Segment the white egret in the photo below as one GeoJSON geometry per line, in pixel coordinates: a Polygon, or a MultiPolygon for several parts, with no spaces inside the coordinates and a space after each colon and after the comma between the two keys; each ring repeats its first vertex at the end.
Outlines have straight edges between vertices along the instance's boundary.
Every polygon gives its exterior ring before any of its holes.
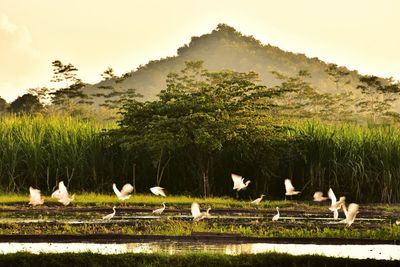
{"type": "Polygon", "coordinates": [[[276,207],[277,214],[273,216],[272,221],[277,221],[279,219],[280,215],[279,211],[279,207],[276,207]]]}
{"type": "Polygon", "coordinates": [[[165,209],[166,208],[165,203],[164,201],[163,204],[162,202],[163,207],[158,209],[153,210],[152,213],[157,215],[161,215],[165,209]]]}
{"type": "Polygon", "coordinates": [[[59,202],[66,206],[70,204],[75,198],[75,194],[72,195],[71,198],[70,198],[66,187],[63,182],[62,180],[59,184],[58,189],[52,193],[51,197],[53,198],[57,198],[59,202]]]}
{"type": "Polygon", "coordinates": [[[164,191],[164,188],[157,186],[153,187],[151,187],[150,190],[153,194],[161,196],[166,197],[166,195],[164,191]]]}
{"type": "Polygon", "coordinates": [[[396,220],[395,224],[396,222],[396,225],[400,225],[400,220],[396,220]]]}
{"type": "Polygon", "coordinates": [[[252,201],[251,200],[251,204],[259,205],[265,195],[261,194],[262,195],[258,198],[252,201]]]}
{"type": "Polygon", "coordinates": [[[349,228],[351,225],[355,220],[356,216],[359,212],[359,205],[354,203],[350,203],[348,207],[349,208],[346,208],[346,204],[344,202],[342,206],[346,216],[346,219],[345,219],[339,222],[342,223],[346,223],[349,228]]]}
{"type": "Polygon", "coordinates": [[[191,206],[191,212],[194,221],[198,221],[204,218],[210,217],[209,210],[210,212],[211,208],[208,208],[206,212],[200,212],[200,208],[198,203],[193,203],[191,206]]]}
{"type": "Polygon", "coordinates": [[[44,198],[41,194],[39,189],[34,189],[33,187],[29,187],[30,195],[30,200],[29,204],[34,205],[32,206],[40,205],[44,203],[44,198]]]}
{"type": "Polygon", "coordinates": [[[322,192],[318,191],[314,193],[313,197],[313,201],[321,202],[327,200],[328,198],[329,197],[324,197],[322,192]]]}
{"type": "Polygon", "coordinates": [[[249,180],[244,183],[244,179],[243,177],[236,174],[231,174],[232,179],[234,184],[233,189],[239,191],[243,189],[247,188],[247,187],[251,181],[249,180]]]}
{"type": "Polygon", "coordinates": [[[113,206],[113,212],[109,214],[102,217],[103,220],[110,220],[115,216],[116,212],[116,206],[113,206]]]}
{"type": "Polygon", "coordinates": [[[344,203],[345,202],[345,198],[344,196],[340,197],[339,201],[337,201],[337,199],[332,189],[330,188],[329,187],[328,196],[331,200],[331,205],[329,208],[329,210],[333,212],[333,216],[335,220],[338,219],[338,215],[339,215],[338,211],[344,203]]]}
{"type": "Polygon", "coordinates": [[[130,195],[134,189],[134,187],[130,184],[128,183],[123,186],[120,192],[118,189],[115,183],[113,183],[112,188],[119,200],[123,201],[130,198],[132,196],[130,195]]]}
{"type": "Polygon", "coordinates": [[[284,184],[285,184],[285,188],[286,192],[285,195],[289,196],[296,195],[302,192],[298,191],[295,191],[295,189],[290,179],[285,179],[284,184]]]}

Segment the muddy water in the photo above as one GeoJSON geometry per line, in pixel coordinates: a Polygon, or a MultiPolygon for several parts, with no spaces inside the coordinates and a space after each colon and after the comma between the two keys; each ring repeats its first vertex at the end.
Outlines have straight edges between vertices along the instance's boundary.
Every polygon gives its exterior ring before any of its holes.
{"type": "Polygon", "coordinates": [[[368,258],[386,260],[400,260],[400,245],[326,245],[304,244],[280,244],[258,243],[236,244],[217,244],[185,242],[151,242],[147,243],[108,244],[84,243],[0,243],[0,253],[4,254],[8,253],[23,252],[40,253],[89,252],[105,254],[136,253],[165,253],[172,254],[190,252],[201,252],[222,253],[232,255],[236,255],[244,253],[255,254],[260,253],[271,252],[288,253],[294,255],[304,255],[315,254],[336,257],[347,257],[351,258],[364,259],[368,258]]]}

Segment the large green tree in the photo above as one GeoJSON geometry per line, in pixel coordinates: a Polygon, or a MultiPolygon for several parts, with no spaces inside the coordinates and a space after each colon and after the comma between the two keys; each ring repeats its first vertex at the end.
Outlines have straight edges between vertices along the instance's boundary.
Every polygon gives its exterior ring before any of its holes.
{"type": "Polygon", "coordinates": [[[281,88],[268,88],[258,83],[258,76],[255,72],[244,73],[226,70],[226,71],[211,72],[203,68],[202,62],[187,62],[185,69],[178,73],[172,73],[168,76],[166,89],[162,90],[159,96],[159,100],[144,102],[132,101],[125,105],[122,113],[123,117],[119,122],[120,128],[112,132],[122,146],[137,151],[139,147],[146,147],[157,153],[153,153],[158,160],[161,152],[169,156],[163,157],[169,159],[179,150],[184,150],[190,155],[202,184],[204,196],[208,196],[210,192],[210,167],[213,157],[227,144],[245,139],[250,135],[265,135],[274,130],[271,123],[272,119],[269,114],[269,110],[272,104],[270,100],[273,96],[281,94],[281,88]]]}

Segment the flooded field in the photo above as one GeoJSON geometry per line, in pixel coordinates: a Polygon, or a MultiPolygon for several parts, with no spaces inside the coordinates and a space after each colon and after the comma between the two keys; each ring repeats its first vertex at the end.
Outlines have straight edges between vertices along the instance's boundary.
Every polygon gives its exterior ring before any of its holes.
{"type": "Polygon", "coordinates": [[[189,208],[182,207],[166,209],[162,215],[152,215],[153,207],[118,206],[114,217],[110,220],[102,220],[103,216],[113,212],[109,206],[97,207],[51,206],[31,207],[21,205],[0,209],[0,253],[28,252],[35,253],[90,252],[105,254],[138,253],[159,253],[176,254],[190,252],[202,252],[221,253],[231,255],[273,252],[301,255],[315,254],[324,256],[343,257],[362,259],[400,260],[400,226],[394,223],[398,215],[397,211],[378,209],[364,209],[350,228],[339,222],[345,216],[341,212],[339,220],[334,220],[330,211],[315,207],[297,210],[292,207],[282,208],[279,220],[272,223],[271,218],[275,214],[274,209],[244,208],[223,208],[211,210],[211,217],[197,222],[193,221],[189,208]]]}

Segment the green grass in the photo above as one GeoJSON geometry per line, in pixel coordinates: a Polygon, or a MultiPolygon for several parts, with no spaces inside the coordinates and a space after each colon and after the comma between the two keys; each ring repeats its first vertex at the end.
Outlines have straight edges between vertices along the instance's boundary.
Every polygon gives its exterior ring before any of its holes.
{"type": "Polygon", "coordinates": [[[175,266],[173,267],[185,266],[192,267],[197,266],[201,267],[210,266],[228,267],[239,266],[249,266],[302,267],[334,267],[338,266],[351,267],[399,266],[399,261],[370,260],[372,259],[364,260],[328,257],[312,255],[298,256],[294,256],[286,254],[268,253],[252,255],[248,254],[243,254],[235,256],[219,254],[203,253],[175,254],[176,255],[158,254],[132,254],[104,255],[89,253],[79,253],[41,254],[37,255],[26,253],[17,253],[13,254],[0,255],[0,261],[3,266],[50,266],[54,267],[63,266],[112,266],[116,267],[123,266],[136,266],[140,267],[155,266],[175,266]]]}
{"type": "MultiPolygon", "coordinates": [[[[76,194],[76,199],[72,202],[74,206],[99,206],[119,204],[130,206],[158,206],[165,201],[167,205],[180,206],[190,206],[194,201],[206,207],[219,208],[255,208],[256,206],[251,204],[250,201],[242,201],[227,197],[216,197],[204,198],[185,196],[172,196],[162,197],[149,194],[133,194],[130,199],[122,202],[114,195],[110,195],[91,193],[84,193],[80,194],[76,194]]],[[[2,194],[0,197],[0,205],[7,206],[18,204],[27,204],[29,201],[29,195],[13,194],[2,194]]],[[[301,206],[304,204],[295,204],[294,202],[282,200],[284,201],[265,201],[261,202],[258,208],[274,208],[277,206],[282,207],[286,207],[294,205],[301,206]]],[[[52,198],[49,196],[45,196],[45,203],[57,203],[57,200],[52,198]]]]}

